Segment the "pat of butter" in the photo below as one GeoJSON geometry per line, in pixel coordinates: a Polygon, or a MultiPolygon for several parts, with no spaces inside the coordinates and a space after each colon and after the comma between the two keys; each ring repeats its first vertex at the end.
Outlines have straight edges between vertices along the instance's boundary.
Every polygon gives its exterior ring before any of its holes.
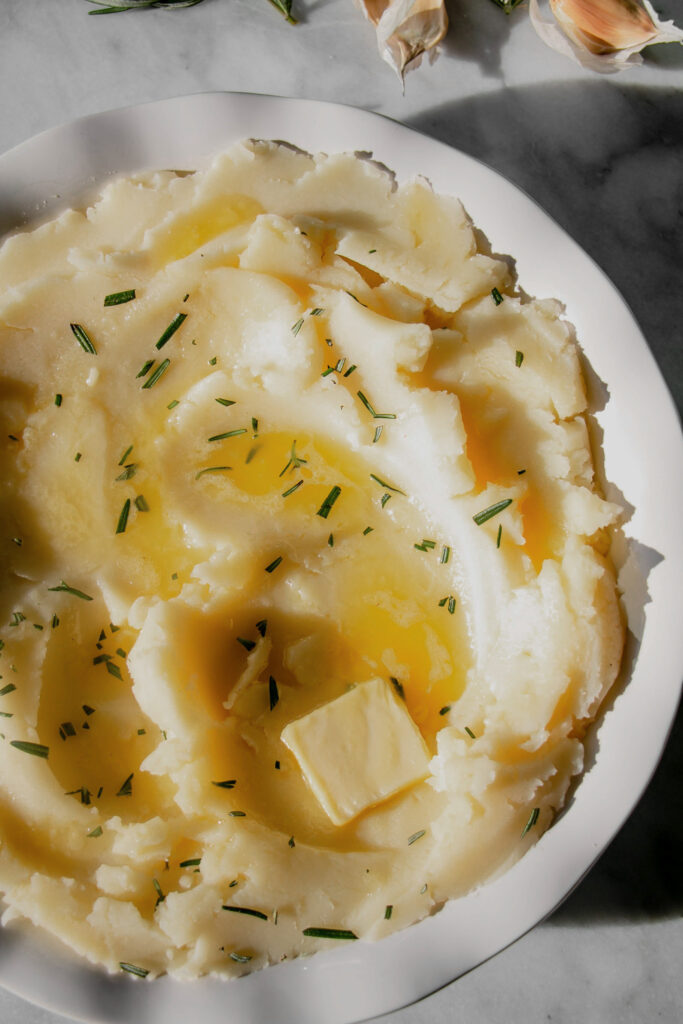
{"type": "Polygon", "coordinates": [[[424,778],[428,773],[429,754],[425,742],[402,701],[397,698],[391,686],[381,678],[358,684],[348,692],[286,726],[281,735],[283,741],[295,756],[312,791],[333,823],[343,825],[371,806],[424,778]]]}

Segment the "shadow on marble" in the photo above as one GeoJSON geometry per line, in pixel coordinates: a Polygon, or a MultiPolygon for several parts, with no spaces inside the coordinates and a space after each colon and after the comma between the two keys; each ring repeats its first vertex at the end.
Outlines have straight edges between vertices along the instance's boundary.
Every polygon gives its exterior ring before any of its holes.
{"type": "Polygon", "coordinates": [[[683,296],[679,270],[683,257],[683,234],[680,229],[683,200],[683,94],[679,91],[599,80],[504,89],[444,104],[407,120],[408,124],[485,162],[533,197],[602,267],[630,306],[645,335],[680,410],[683,406],[683,350],[671,326],[683,322],[683,296]]]}
{"type": "Polygon", "coordinates": [[[443,54],[464,62],[476,64],[486,77],[502,78],[501,52],[510,35],[515,18],[526,17],[525,12],[518,10],[508,16],[492,2],[483,3],[479,0],[445,0],[450,23],[449,33],[440,45],[443,54]]]}

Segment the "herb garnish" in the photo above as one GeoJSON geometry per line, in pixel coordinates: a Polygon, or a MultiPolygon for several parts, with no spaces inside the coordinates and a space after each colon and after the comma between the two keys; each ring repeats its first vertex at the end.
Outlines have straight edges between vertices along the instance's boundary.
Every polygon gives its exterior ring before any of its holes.
{"type": "Polygon", "coordinates": [[[296,337],[304,324],[304,319],[302,316],[291,328],[292,332],[296,337]]]}
{"type": "Polygon", "coordinates": [[[233,789],[236,784],[236,779],[229,779],[231,780],[217,781],[212,781],[213,785],[219,788],[228,789],[233,789]]]}
{"type": "Polygon", "coordinates": [[[255,648],[256,644],[254,641],[245,638],[237,637],[237,641],[249,652],[255,648]]]}
{"type": "Polygon", "coordinates": [[[137,464],[133,463],[129,463],[129,464],[125,466],[124,471],[120,475],[115,478],[116,482],[128,480],[134,476],[137,469],[137,464]]]}
{"type": "Polygon", "coordinates": [[[268,919],[266,914],[260,911],[250,908],[238,906],[234,906],[222,905],[223,910],[242,914],[255,917],[267,921],[268,919]]]}
{"type": "Polygon", "coordinates": [[[535,826],[538,820],[539,815],[540,811],[539,807],[535,807],[531,812],[529,817],[523,830],[521,834],[521,838],[524,838],[531,828],[535,826]]]}
{"type": "Polygon", "coordinates": [[[70,328],[84,351],[89,354],[97,354],[95,346],[84,328],[80,325],[75,323],[71,323],[70,328]]]}
{"type": "Polygon", "coordinates": [[[236,429],[209,437],[207,441],[214,442],[242,435],[247,433],[247,428],[236,428],[236,429]]]}
{"type": "Polygon", "coordinates": [[[136,507],[139,511],[144,512],[149,511],[149,506],[146,500],[142,494],[136,496],[134,503],[136,507]]]}
{"type": "Polygon", "coordinates": [[[472,517],[474,521],[477,525],[481,525],[501,512],[513,503],[511,498],[507,498],[495,503],[472,517]]]}
{"type": "Polygon", "coordinates": [[[370,413],[373,418],[378,419],[397,419],[396,414],[388,413],[377,413],[365,395],[359,389],[357,395],[363,404],[370,413]]]}
{"type": "Polygon", "coordinates": [[[524,359],[524,355],[522,351],[517,350],[515,356],[515,363],[516,367],[521,367],[522,363],[524,359]]]}
{"type": "Polygon", "coordinates": [[[61,393],[56,393],[58,394],[55,394],[54,402],[55,406],[59,407],[62,405],[63,397],[61,393]]]}
{"type": "Polygon", "coordinates": [[[132,443],[123,453],[118,463],[119,467],[125,464],[128,457],[133,449],[132,443]]]}
{"type": "Polygon", "coordinates": [[[104,306],[107,307],[126,303],[136,298],[136,293],[134,289],[123,290],[123,291],[106,295],[104,299],[104,306]]]}
{"type": "Polygon", "coordinates": [[[216,466],[206,467],[197,472],[194,479],[198,479],[204,475],[208,473],[215,473],[225,471],[231,471],[233,467],[225,465],[226,466],[216,466]]]}
{"type": "Polygon", "coordinates": [[[469,726],[465,726],[465,731],[472,739],[476,739],[476,736],[469,726]]]}
{"type": "Polygon", "coordinates": [[[131,773],[124,782],[115,796],[128,796],[132,795],[132,780],[134,776],[134,773],[131,773]]]}
{"type": "Polygon", "coordinates": [[[87,834],[86,838],[93,838],[101,836],[103,833],[102,827],[98,825],[92,831],[87,834]]]}
{"type": "Polygon", "coordinates": [[[402,685],[399,680],[395,677],[391,676],[390,680],[396,692],[401,699],[405,700],[405,694],[404,689],[402,685]]]}
{"type": "Polygon", "coordinates": [[[270,710],[272,711],[279,701],[279,693],[277,683],[272,674],[269,678],[269,700],[270,710]]]}
{"type": "MultiPolygon", "coordinates": [[[[145,978],[149,974],[148,970],[133,964],[125,962],[119,962],[120,969],[141,978],[145,978]]],[[[101,11],[92,11],[88,13],[109,13],[110,8],[106,8],[101,11]]],[[[129,8],[114,8],[111,10],[124,10],[129,8]]]]}
{"type": "Polygon", "coordinates": [[[289,460],[281,472],[279,473],[279,477],[282,477],[290,468],[295,469],[300,468],[301,465],[307,464],[307,460],[298,456],[296,452],[296,440],[294,440],[291,447],[289,460]]]}
{"type": "Polygon", "coordinates": [[[299,480],[292,486],[282,493],[282,497],[285,498],[289,496],[302,486],[304,482],[303,480],[299,480]]]}
{"type": "Polygon", "coordinates": [[[391,918],[393,910],[393,905],[386,905],[385,909],[384,918],[385,920],[389,920],[391,918]]]}
{"type": "Polygon", "coordinates": [[[405,495],[405,492],[381,479],[376,475],[371,473],[369,477],[382,487],[387,490],[392,491],[399,494],[405,495]]]}
{"type": "Polygon", "coordinates": [[[146,376],[149,372],[153,366],[155,361],[154,359],[150,359],[145,362],[136,376],[136,379],[146,376]]]}
{"type": "Polygon", "coordinates": [[[201,863],[201,857],[197,858],[193,858],[180,862],[179,867],[181,868],[194,867],[198,867],[201,863]]]}
{"type": "Polygon", "coordinates": [[[498,529],[497,535],[496,544],[497,549],[501,548],[500,547],[502,535],[502,524],[499,524],[498,529]]]}
{"type": "Polygon", "coordinates": [[[154,386],[154,385],[167,370],[170,364],[170,359],[166,358],[159,365],[142,385],[142,389],[148,389],[154,386]]]}
{"type": "Polygon", "coordinates": [[[421,829],[411,835],[408,840],[408,845],[411,845],[417,841],[421,838],[426,834],[426,830],[421,829]]]}
{"type": "Polygon", "coordinates": [[[77,589],[72,587],[62,580],[58,586],[46,588],[52,592],[65,592],[70,594],[83,600],[90,601],[94,599],[85,593],[77,589]]]}
{"type": "Polygon", "coordinates": [[[124,503],[117,523],[116,534],[121,534],[125,532],[129,515],[131,503],[131,501],[128,497],[124,503]]]}
{"type": "Polygon", "coordinates": [[[280,565],[283,559],[283,556],[277,556],[269,565],[265,567],[265,572],[271,573],[280,565]]]}
{"type": "Polygon", "coordinates": [[[183,323],[188,314],[184,313],[178,313],[164,331],[157,342],[155,347],[159,350],[166,344],[183,323]]]}
{"type": "Polygon", "coordinates": [[[494,287],[491,291],[491,295],[496,306],[500,305],[503,301],[503,297],[497,287],[494,287]]]}
{"type": "Polygon", "coordinates": [[[262,638],[266,635],[267,627],[267,620],[263,619],[256,622],[255,626],[262,638]]]}
{"type": "Polygon", "coordinates": [[[239,953],[235,951],[231,951],[228,956],[234,961],[238,963],[247,963],[252,959],[252,955],[239,953]]]}
{"type": "Polygon", "coordinates": [[[16,685],[10,682],[0,689],[0,696],[4,696],[16,690],[16,685]]]}
{"type": "Polygon", "coordinates": [[[335,485],[332,488],[316,514],[321,517],[327,519],[332,508],[341,493],[341,487],[335,485]]]}
{"type": "Polygon", "coordinates": [[[229,407],[237,403],[235,401],[228,399],[219,397],[214,400],[218,403],[226,407],[229,407]]]}
{"type": "Polygon", "coordinates": [[[357,940],[358,936],[352,931],[347,929],[343,929],[319,927],[308,927],[303,930],[303,935],[311,937],[324,938],[340,940],[357,940]]]}
{"type": "Polygon", "coordinates": [[[10,741],[10,745],[23,752],[29,754],[47,759],[49,752],[49,747],[38,743],[28,741],[16,740],[10,741]]]}

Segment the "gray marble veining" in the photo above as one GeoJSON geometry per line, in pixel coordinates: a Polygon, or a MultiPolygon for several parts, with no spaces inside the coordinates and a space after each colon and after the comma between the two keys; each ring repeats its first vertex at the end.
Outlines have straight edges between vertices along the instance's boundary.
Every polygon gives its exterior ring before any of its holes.
{"type": "MultiPolygon", "coordinates": [[[[643,68],[619,76],[601,77],[573,65],[543,46],[531,29],[523,7],[508,18],[490,0],[460,0],[449,4],[452,28],[437,60],[408,75],[404,93],[392,71],[378,59],[372,30],[349,0],[299,0],[300,26],[288,27],[265,0],[209,0],[188,10],[140,12],[93,18],[84,0],[4,0],[0,6],[0,152],[55,124],[109,108],[191,92],[236,90],[338,101],[385,113],[481,159],[525,190],[571,234],[607,273],[632,307],[680,409],[683,398],[683,232],[683,47],[670,46],[651,51],[643,68]]],[[[683,836],[679,779],[683,768],[683,733],[680,714],[663,761],[637,810],[588,877],[549,920],[481,967],[423,1002],[382,1018],[383,1024],[516,1024],[529,1021],[559,1024],[675,1024],[683,1018],[683,884],[680,870],[683,836]]],[[[5,1024],[58,1024],[60,1018],[0,990],[0,1020],[5,1024]]],[[[663,16],[682,18],[677,0],[662,0],[657,5],[663,16]]]]}

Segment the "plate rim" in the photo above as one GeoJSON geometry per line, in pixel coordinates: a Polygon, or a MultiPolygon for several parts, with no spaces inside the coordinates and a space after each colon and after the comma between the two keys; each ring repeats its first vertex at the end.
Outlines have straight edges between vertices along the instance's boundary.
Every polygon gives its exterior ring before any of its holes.
{"type": "MultiPolygon", "coordinates": [[[[641,766],[635,787],[630,789],[627,798],[621,797],[604,817],[599,840],[593,839],[588,863],[585,848],[579,869],[565,857],[558,858],[566,885],[556,899],[556,886],[549,885],[538,862],[549,847],[559,856],[558,846],[564,841],[568,824],[577,817],[572,806],[516,865],[503,875],[422,922],[377,943],[364,945],[363,954],[349,949],[319,954],[311,961],[300,960],[263,971],[228,985],[214,980],[184,983],[164,978],[145,985],[116,975],[102,986],[117,993],[128,1016],[132,1009],[139,1024],[152,1024],[162,1004],[169,1024],[174,1024],[177,1006],[186,1015],[191,1004],[196,1012],[196,999],[187,1000],[188,992],[200,986],[209,993],[220,989],[221,1021],[230,1002],[234,1021],[254,1022],[253,1007],[268,1020],[268,1007],[280,1007],[282,989],[295,985],[305,992],[309,1001],[304,1009],[299,1004],[291,1020],[304,1024],[322,1020],[327,1024],[346,1024],[393,1010],[429,995],[497,953],[550,914],[581,881],[631,813],[651,779],[666,744],[680,698],[683,638],[676,637],[677,643],[670,645],[665,673],[666,685],[660,680],[656,692],[662,702],[658,707],[657,728],[651,728],[643,742],[648,757],[645,769],[641,766]],[[474,927],[478,918],[502,891],[507,900],[513,897],[510,879],[520,882],[526,898],[530,878],[535,875],[538,890],[530,904],[514,900],[514,923],[509,919],[494,942],[478,935],[476,951],[464,959],[474,961],[456,968],[447,950],[437,957],[433,954],[434,939],[441,943],[448,938],[454,916],[460,928],[463,922],[462,907],[468,905],[464,920],[474,927]],[[369,962],[383,979],[397,971],[397,958],[404,962],[406,948],[426,940],[432,952],[432,963],[424,963],[424,953],[419,958],[420,980],[413,977],[389,988],[363,985],[369,962]],[[333,990],[338,995],[337,1007],[331,1007],[333,990]],[[163,990],[161,1001],[149,995],[163,990]],[[406,1000],[408,984],[413,994],[406,1000]],[[234,998],[227,993],[232,989],[236,994],[234,998]]],[[[238,120],[246,115],[258,122],[281,122],[284,109],[295,122],[313,111],[333,122],[328,128],[334,135],[334,121],[343,121],[342,135],[357,128],[359,137],[379,136],[380,144],[394,151],[388,139],[408,134],[421,142],[415,149],[440,156],[446,165],[461,166],[495,181],[510,202],[515,202],[535,226],[544,224],[552,236],[561,240],[560,250],[567,262],[588,274],[594,290],[608,302],[608,308],[629,335],[628,355],[636,360],[640,385],[645,381],[651,406],[678,439],[673,468],[673,484],[676,494],[683,500],[683,440],[674,403],[664,378],[627,303],[601,268],[525,191],[505,179],[484,162],[385,115],[326,101],[272,96],[255,93],[199,92],[92,113],[43,131],[0,155],[0,200],[15,169],[25,167],[26,161],[36,160],[36,152],[91,138],[103,128],[121,122],[150,122],[187,108],[212,108],[211,118],[219,108],[238,120]]],[[[20,960],[27,951],[24,938],[13,932],[14,946],[7,957],[7,929],[0,936],[0,984],[19,995],[52,1011],[73,1014],[80,1019],[124,1024],[117,1008],[99,1006],[91,981],[110,978],[103,972],[78,965],[73,973],[87,988],[87,999],[74,1000],[68,985],[55,986],[55,973],[50,965],[48,991],[36,976],[34,956],[33,970],[18,969],[17,954],[20,960]]],[[[671,543],[667,535],[666,561],[682,564],[683,542],[671,543]]],[[[655,608],[655,638],[646,630],[644,642],[661,644],[660,602],[655,608]]],[[[659,441],[658,427],[645,440],[645,445],[659,441]]],[[[440,192],[439,175],[426,174],[440,192]]],[[[526,270],[519,271],[520,283],[527,285],[526,270]]],[[[660,515],[652,529],[668,521],[660,515]]],[[[209,1024],[220,1017],[207,1015],[203,1019],[209,1024]]],[[[98,175],[100,185],[111,171],[98,175]]],[[[210,1014],[215,1010],[209,1005],[201,1008],[210,1014]]],[[[474,222],[479,226],[481,218],[472,213],[474,222]]],[[[585,336],[577,323],[577,329],[582,342],[585,336]]],[[[657,589],[671,588],[671,581],[657,589]]],[[[64,972],[64,964],[59,961],[59,971],[64,972]]],[[[130,173],[124,168],[113,173],[130,173]]],[[[375,155],[383,161],[383,152],[375,155]]],[[[616,713],[612,707],[606,715],[616,713]]],[[[43,955],[39,961],[46,967],[43,955]]]]}

